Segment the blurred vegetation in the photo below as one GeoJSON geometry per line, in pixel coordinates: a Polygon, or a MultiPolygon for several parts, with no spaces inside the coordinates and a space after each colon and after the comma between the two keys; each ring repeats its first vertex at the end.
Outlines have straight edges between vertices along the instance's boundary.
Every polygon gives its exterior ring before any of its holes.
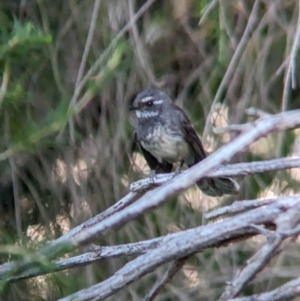
{"type": "MultiPolygon", "coordinates": [[[[133,0],[123,1],[119,0],[101,1],[99,10],[93,1],[2,0],[0,4],[0,132],[0,211],[0,245],[19,245],[22,250],[8,253],[0,248],[2,262],[21,256],[41,242],[58,237],[70,229],[109,207],[128,192],[128,184],[148,172],[144,161],[138,153],[132,156],[132,123],[127,108],[138,92],[152,85],[165,89],[180,106],[184,107],[201,136],[214,97],[220,93],[211,121],[216,126],[248,121],[244,109],[254,106],[271,113],[300,108],[299,89],[300,76],[296,74],[297,88],[288,92],[287,97],[283,93],[293,41],[296,33],[299,4],[296,0],[253,1],[249,0],[216,1],[194,0],[155,1],[132,27],[124,27],[146,1],[133,0]],[[238,55],[231,74],[225,75],[234,55],[238,55]],[[249,22],[253,23],[248,36],[243,37],[249,22]],[[244,47],[238,49],[244,37],[244,47]],[[218,90],[225,80],[224,90],[218,90]]],[[[264,241],[258,237],[245,242],[194,256],[155,300],[215,300],[220,294],[224,285],[264,241]]],[[[148,239],[204,223],[202,211],[218,205],[217,201],[204,196],[195,188],[191,188],[183,195],[110,235],[95,242],[101,245],[111,245],[148,239]]],[[[1,300],[54,300],[105,279],[126,263],[129,258],[118,258],[99,262],[89,266],[23,281],[0,287],[1,300]]],[[[240,178],[242,189],[239,199],[244,199],[299,192],[299,173],[288,171],[240,178]]],[[[266,137],[234,158],[233,162],[262,160],[299,153],[299,130],[266,137]]],[[[244,293],[251,294],[274,288],[294,276],[295,262],[299,262],[299,248],[296,244],[280,255],[269,271],[265,270],[244,293]]],[[[109,299],[114,300],[140,300],[163,271],[159,269],[153,274],[145,277],[109,299]]],[[[210,130],[204,142],[207,150],[212,151],[228,141],[229,137],[214,136],[210,130]]],[[[297,59],[295,71],[300,70],[297,59]]]]}

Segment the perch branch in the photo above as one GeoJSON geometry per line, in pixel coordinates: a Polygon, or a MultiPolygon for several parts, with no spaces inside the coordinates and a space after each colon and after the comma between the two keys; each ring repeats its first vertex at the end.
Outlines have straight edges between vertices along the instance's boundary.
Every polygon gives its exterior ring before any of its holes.
{"type": "MultiPolygon", "coordinates": [[[[231,165],[220,166],[210,172],[207,173],[205,177],[235,176],[255,174],[265,172],[276,171],[280,170],[300,167],[300,157],[291,158],[281,158],[272,160],[233,164],[231,165]]],[[[134,182],[130,186],[130,190],[133,192],[146,190],[154,186],[159,186],[169,181],[174,178],[174,172],[169,174],[157,174],[153,179],[147,178],[134,182]]],[[[182,173],[187,172],[186,170],[182,173]]]]}

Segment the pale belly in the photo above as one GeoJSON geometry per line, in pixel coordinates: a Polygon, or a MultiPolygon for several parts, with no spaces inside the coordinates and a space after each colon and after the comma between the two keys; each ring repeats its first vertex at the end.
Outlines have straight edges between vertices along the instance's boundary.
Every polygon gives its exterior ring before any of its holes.
{"type": "Polygon", "coordinates": [[[153,133],[149,134],[143,139],[141,141],[142,146],[161,162],[164,160],[170,163],[175,163],[184,160],[185,162],[189,155],[190,151],[188,145],[184,139],[179,135],[174,134],[176,133],[168,133],[162,130],[156,129],[153,133]]]}

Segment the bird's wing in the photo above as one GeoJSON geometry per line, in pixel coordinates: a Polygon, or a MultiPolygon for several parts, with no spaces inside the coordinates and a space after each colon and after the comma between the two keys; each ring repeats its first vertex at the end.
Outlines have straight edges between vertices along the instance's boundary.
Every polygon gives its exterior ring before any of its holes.
{"type": "Polygon", "coordinates": [[[191,122],[187,116],[182,109],[174,105],[173,106],[177,113],[178,118],[182,129],[182,133],[184,134],[184,138],[188,143],[194,152],[195,157],[193,165],[207,157],[206,154],[202,144],[191,122]]]}
{"type": "Polygon", "coordinates": [[[155,170],[157,174],[158,173],[170,173],[172,170],[173,166],[174,165],[165,161],[161,162],[160,162],[149,152],[145,149],[143,148],[137,137],[135,133],[135,139],[136,143],[139,147],[145,159],[151,170],[155,170]]]}

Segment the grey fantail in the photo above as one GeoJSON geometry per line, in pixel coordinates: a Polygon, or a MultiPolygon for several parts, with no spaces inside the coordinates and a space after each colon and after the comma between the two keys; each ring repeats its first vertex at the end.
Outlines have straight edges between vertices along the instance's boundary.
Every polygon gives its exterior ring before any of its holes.
{"type": "MultiPolygon", "coordinates": [[[[179,171],[184,162],[189,168],[207,157],[203,146],[198,136],[189,119],[182,109],[173,104],[170,98],[165,92],[155,89],[148,89],[138,94],[129,110],[134,110],[136,114],[136,123],[135,128],[136,140],[152,172],[152,176],[155,172],[160,173],[168,173],[172,171],[173,164],[179,162],[179,171]]],[[[237,194],[239,191],[239,186],[233,179],[225,177],[219,177],[217,178],[206,178],[199,180],[196,184],[204,193],[210,196],[221,196],[224,194],[237,194]]]]}

